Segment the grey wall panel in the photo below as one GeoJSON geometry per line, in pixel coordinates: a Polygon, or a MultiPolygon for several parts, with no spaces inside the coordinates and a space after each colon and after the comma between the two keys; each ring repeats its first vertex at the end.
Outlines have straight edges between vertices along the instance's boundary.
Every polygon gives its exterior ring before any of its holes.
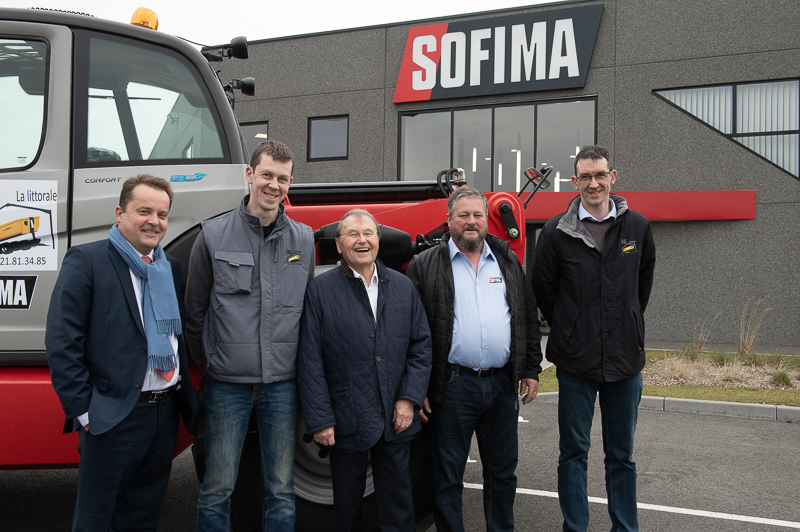
{"type": "Polygon", "coordinates": [[[239,74],[246,72],[257,79],[257,92],[255,98],[278,98],[290,96],[334,93],[357,90],[381,88],[384,82],[385,42],[383,29],[375,29],[280,40],[255,43],[250,46],[250,58],[246,61],[232,61],[224,63],[226,71],[239,74]]]}
{"type": "Polygon", "coordinates": [[[800,47],[800,33],[796,30],[800,16],[800,3],[795,0],[762,0],[758,2],[743,0],[617,0],[617,65],[625,65],[664,62],[691,58],[710,57],[745,54],[768,50],[778,50],[800,47]]]}
{"type": "Polygon", "coordinates": [[[715,315],[720,314],[713,326],[709,340],[710,349],[721,343],[738,343],[741,312],[748,298],[767,298],[767,304],[775,309],[766,315],[757,342],[771,350],[779,347],[800,345],[797,323],[800,307],[798,288],[800,276],[797,266],[800,259],[800,235],[795,231],[787,230],[786,221],[797,218],[798,208],[790,204],[758,205],[756,220],[731,222],[667,222],[653,224],[657,248],[656,278],[650,305],[646,311],[647,339],[690,343],[695,333],[695,326],[706,322],[710,325],[715,315]]]}

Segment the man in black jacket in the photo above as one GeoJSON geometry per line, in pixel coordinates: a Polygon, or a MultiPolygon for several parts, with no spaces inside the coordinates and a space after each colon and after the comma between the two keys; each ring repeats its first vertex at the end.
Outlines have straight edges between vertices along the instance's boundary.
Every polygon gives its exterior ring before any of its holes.
{"type": "Polygon", "coordinates": [[[587,488],[587,458],[591,440],[590,433],[596,396],[599,392],[603,429],[608,509],[614,531],[638,530],[635,463],[632,458],[637,414],[642,391],[641,370],[645,363],[643,314],[651,292],[655,260],[655,248],[650,223],[644,216],[628,209],[626,200],[609,192],[616,179],[608,151],[600,146],[586,146],[575,157],[572,183],[580,193],[570,204],[566,212],[551,219],[539,234],[532,274],[532,286],[542,314],[551,328],[547,346],[547,359],[556,365],[559,385],[559,411],[560,453],[558,467],[558,490],[565,531],[586,531],[589,523],[587,488]]]}
{"type": "Polygon", "coordinates": [[[488,204],[485,196],[476,189],[464,187],[455,190],[448,201],[448,220],[450,232],[439,245],[422,253],[412,260],[407,273],[420,294],[430,326],[433,346],[433,366],[428,394],[424,402],[424,421],[430,420],[429,436],[435,522],[438,532],[463,531],[462,504],[463,476],[473,433],[477,436],[484,477],[484,508],[487,531],[512,531],[518,452],[517,428],[519,411],[518,390],[524,395],[522,404],[527,404],[536,396],[542,357],[540,345],[541,335],[534,301],[519,261],[506,242],[487,233],[488,204]]]}

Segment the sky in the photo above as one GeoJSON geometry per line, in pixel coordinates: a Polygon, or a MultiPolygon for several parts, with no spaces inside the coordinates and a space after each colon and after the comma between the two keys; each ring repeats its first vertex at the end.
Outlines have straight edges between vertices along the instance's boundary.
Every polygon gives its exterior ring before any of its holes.
{"type": "Polygon", "coordinates": [[[228,43],[233,37],[243,35],[250,41],[328,31],[473,13],[539,4],[558,3],[551,0],[417,0],[403,0],[392,2],[381,2],[362,0],[285,0],[271,4],[269,0],[237,2],[207,2],[180,0],[62,0],[0,0],[0,6],[18,8],[39,7],[82,12],[96,17],[128,23],[137,7],[145,7],[155,11],[159,19],[159,31],[179,36],[200,45],[216,45],[228,43]],[[226,5],[236,6],[229,10],[226,5]],[[209,7],[200,7],[202,3],[209,7]]]}

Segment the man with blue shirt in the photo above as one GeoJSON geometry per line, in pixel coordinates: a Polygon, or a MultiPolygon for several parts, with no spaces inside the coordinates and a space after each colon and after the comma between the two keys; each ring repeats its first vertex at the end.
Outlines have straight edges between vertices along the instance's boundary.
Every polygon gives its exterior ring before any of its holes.
{"type": "Polygon", "coordinates": [[[431,329],[433,348],[433,369],[422,415],[424,421],[429,421],[430,462],[434,499],[434,516],[438,532],[463,531],[462,504],[463,476],[473,433],[477,436],[484,477],[484,509],[487,531],[510,531],[514,529],[513,509],[516,487],[515,471],[518,460],[517,426],[519,411],[518,391],[526,405],[536,397],[542,357],[540,345],[541,337],[535,303],[520,263],[507,242],[487,233],[488,204],[484,195],[476,189],[461,186],[449,198],[447,219],[450,231],[437,246],[413,258],[407,273],[421,296],[431,329]]]}
{"type": "Polygon", "coordinates": [[[645,363],[643,315],[651,292],[655,260],[655,248],[650,223],[644,216],[628,209],[626,199],[609,193],[618,175],[612,167],[609,151],[599,146],[586,146],[575,157],[572,181],[579,194],[569,205],[567,211],[551,219],[539,234],[532,274],[532,286],[542,314],[551,328],[547,346],[547,359],[556,365],[559,385],[559,435],[558,490],[565,531],[584,531],[588,529],[587,463],[595,401],[598,394],[603,425],[603,443],[608,509],[614,531],[638,531],[635,463],[632,458],[637,414],[642,391],[641,370],[645,363]]]}

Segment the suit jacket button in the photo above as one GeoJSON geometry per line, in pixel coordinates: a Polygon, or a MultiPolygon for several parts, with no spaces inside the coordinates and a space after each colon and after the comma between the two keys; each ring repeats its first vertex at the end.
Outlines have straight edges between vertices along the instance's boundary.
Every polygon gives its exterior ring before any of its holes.
{"type": "Polygon", "coordinates": [[[148,349],[145,348],[141,349],[141,353],[144,354],[148,353],[147,352],[147,350],[148,349]]]}
{"type": "Polygon", "coordinates": [[[135,388],[141,388],[141,384],[140,382],[136,382],[135,384],[135,388]]]}

